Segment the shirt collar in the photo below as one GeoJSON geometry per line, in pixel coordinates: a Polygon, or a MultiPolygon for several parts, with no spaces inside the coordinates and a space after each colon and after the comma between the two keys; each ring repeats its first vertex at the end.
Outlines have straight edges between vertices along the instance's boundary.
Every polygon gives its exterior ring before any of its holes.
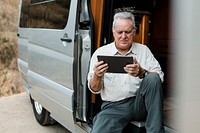
{"type": "MultiPolygon", "coordinates": [[[[128,51],[126,55],[133,54],[137,55],[137,53],[136,44],[133,42],[131,47],[129,51],[128,51]]],[[[120,54],[116,47],[115,43],[114,41],[112,47],[113,51],[112,49],[111,52],[112,55],[116,55],[120,54]]]]}
{"type": "Polygon", "coordinates": [[[131,52],[136,55],[138,54],[138,52],[135,42],[133,42],[131,48],[131,52]]]}

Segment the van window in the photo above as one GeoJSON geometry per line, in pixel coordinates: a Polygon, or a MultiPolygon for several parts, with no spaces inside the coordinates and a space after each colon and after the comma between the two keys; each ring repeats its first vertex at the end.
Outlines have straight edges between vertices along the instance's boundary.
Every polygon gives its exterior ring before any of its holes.
{"type": "Polygon", "coordinates": [[[22,8],[21,13],[22,14],[20,18],[20,27],[38,28],[55,29],[61,29],[65,28],[66,24],[67,24],[70,6],[71,0],[23,0],[22,8]]]}
{"type": "Polygon", "coordinates": [[[23,28],[28,28],[28,27],[29,23],[28,25],[29,15],[29,9],[31,1],[32,0],[22,0],[21,10],[20,19],[20,25],[19,26],[23,28]]]}

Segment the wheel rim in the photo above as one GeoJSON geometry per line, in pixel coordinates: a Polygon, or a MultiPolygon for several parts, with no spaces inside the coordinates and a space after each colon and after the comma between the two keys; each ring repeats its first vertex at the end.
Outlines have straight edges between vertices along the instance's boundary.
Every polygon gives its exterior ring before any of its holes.
{"type": "Polygon", "coordinates": [[[42,105],[39,103],[35,101],[34,100],[34,105],[37,113],[40,115],[42,112],[42,105]]]}

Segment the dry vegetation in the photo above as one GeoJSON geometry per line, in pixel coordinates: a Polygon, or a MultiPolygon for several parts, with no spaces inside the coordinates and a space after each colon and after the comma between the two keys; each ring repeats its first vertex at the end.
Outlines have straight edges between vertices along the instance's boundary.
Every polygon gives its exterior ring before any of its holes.
{"type": "Polygon", "coordinates": [[[17,35],[18,15],[18,8],[19,0],[1,0],[0,3],[0,52],[0,97],[4,96],[8,96],[14,94],[19,93],[23,91],[20,80],[20,76],[18,72],[17,63],[17,35]]]}

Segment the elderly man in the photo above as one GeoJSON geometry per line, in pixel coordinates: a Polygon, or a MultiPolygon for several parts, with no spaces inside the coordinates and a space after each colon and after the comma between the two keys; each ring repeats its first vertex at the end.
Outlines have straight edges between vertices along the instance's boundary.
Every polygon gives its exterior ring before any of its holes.
{"type": "Polygon", "coordinates": [[[88,75],[88,86],[91,92],[96,94],[100,93],[103,103],[100,111],[95,117],[93,121],[92,133],[121,133],[128,123],[133,120],[146,120],[146,126],[147,133],[164,133],[163,118],[163,104],[162,83],[164,75],[158,62],[153,55],[147,46],[137,43],[133,42],[134,34],[136,30],[134,17],[130,12],[125,12],[115,13],[112,30],[115,41],[111,43],[101,47],[96,50],[93,55],[91,59],[90,65],[90,69],[88,75]],[[107,71],[109,67],[108,64],[102,61],[98,61],[97,57],[98,55],[119,56],[129,56],[133,57],[133,63],[125,66],[123,70],[127,73],[108,73],[107,71]]]}

